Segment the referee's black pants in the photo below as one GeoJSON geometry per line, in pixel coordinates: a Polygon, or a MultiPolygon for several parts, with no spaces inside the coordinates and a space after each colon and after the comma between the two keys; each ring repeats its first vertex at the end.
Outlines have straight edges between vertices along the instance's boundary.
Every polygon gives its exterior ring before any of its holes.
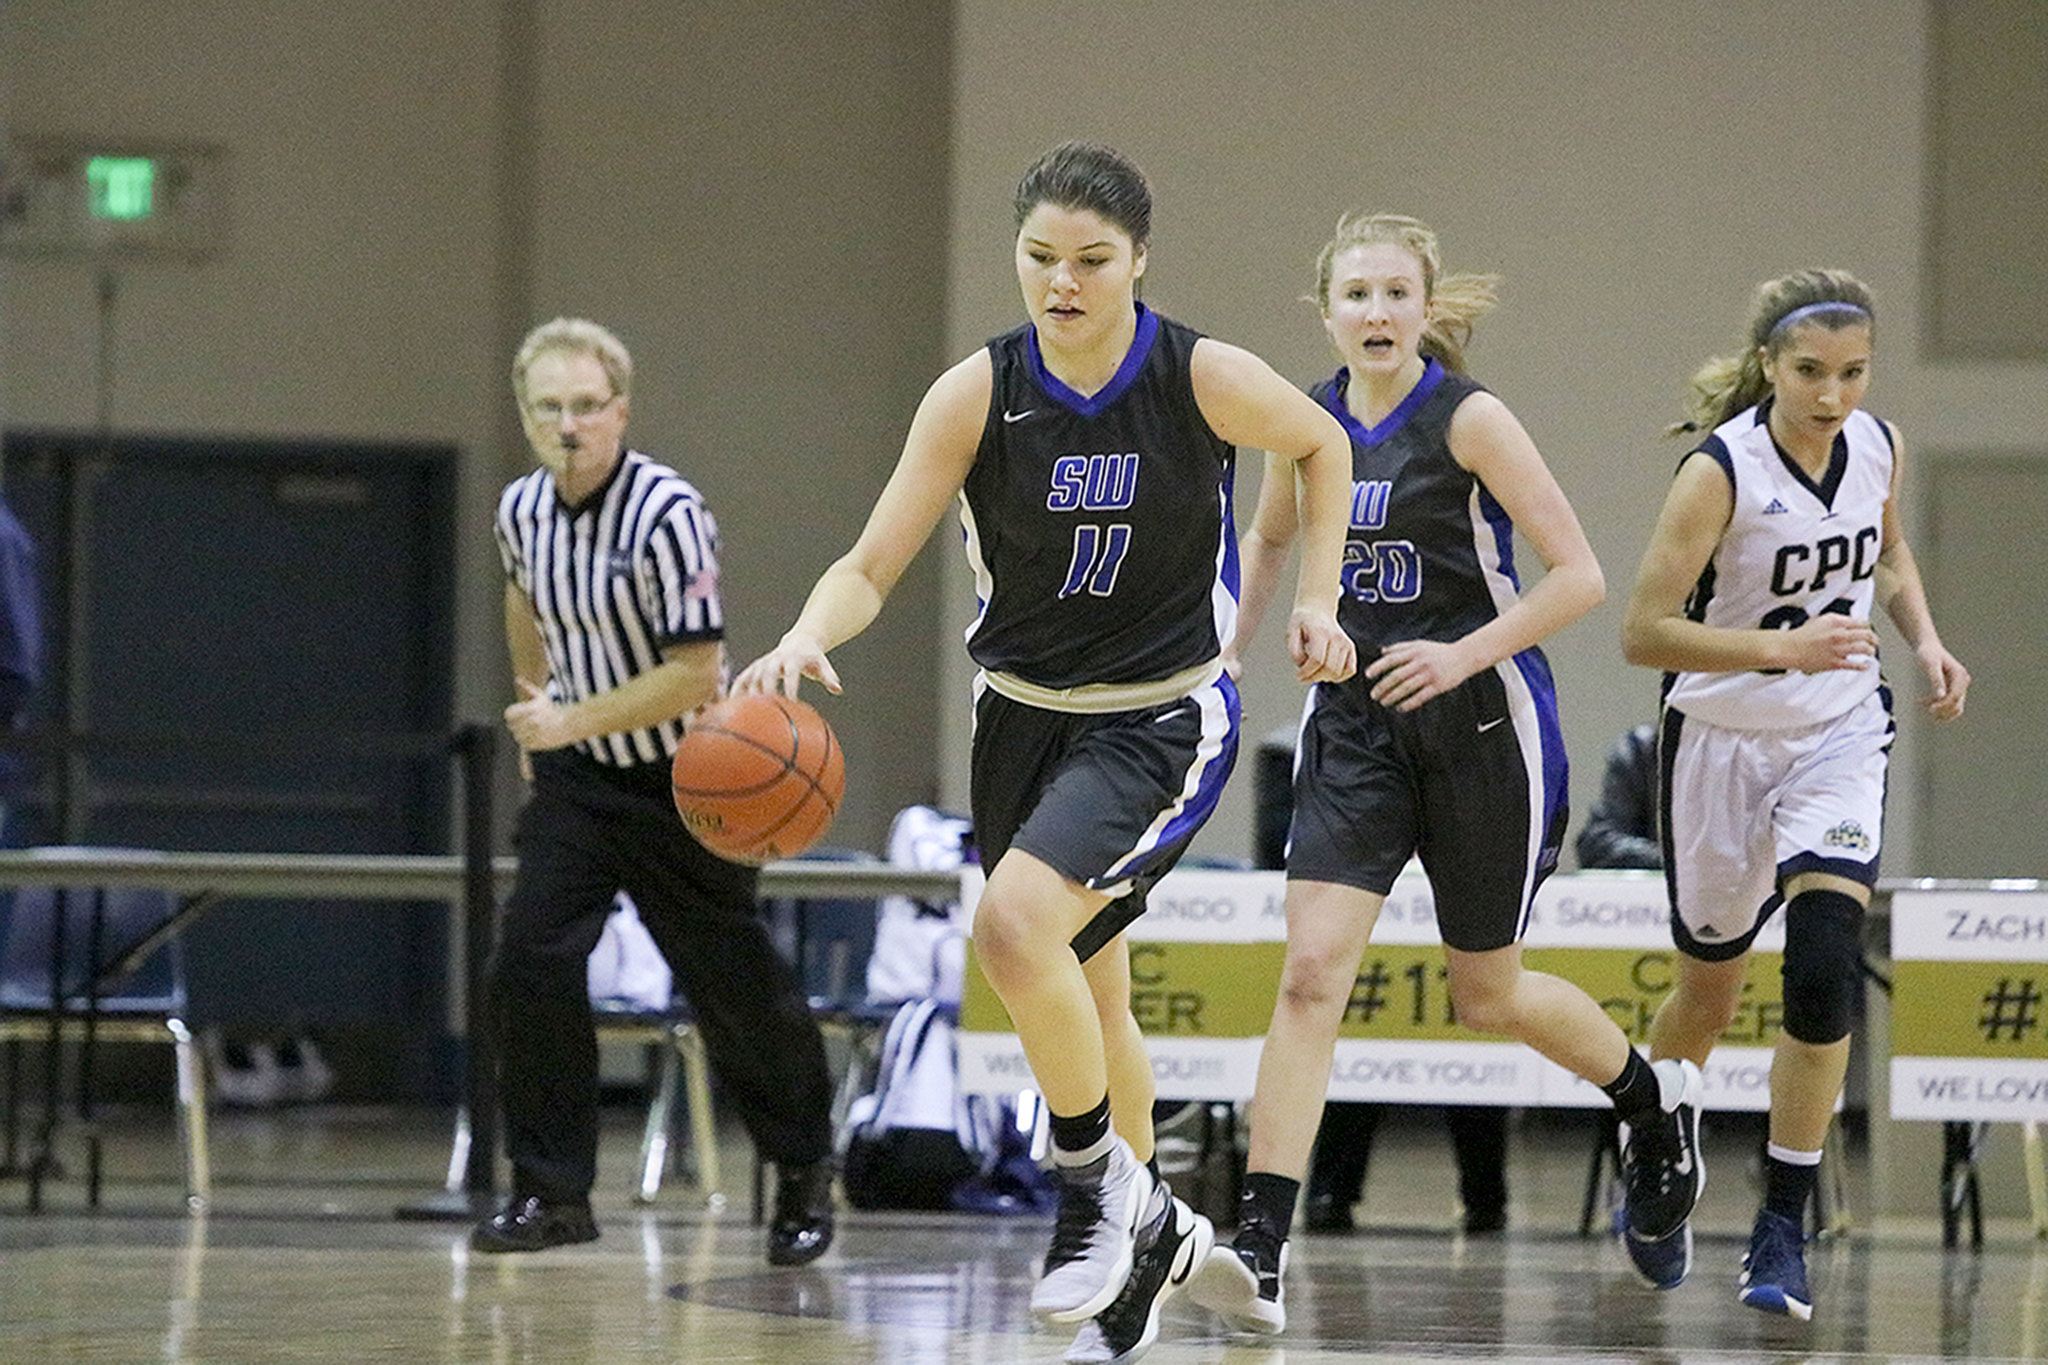
{"type": "Polygon", "coordinates": [[[534,783],[514,833],[521,870],[502,917],[491,983],[501,1050],[501,1093],[516,1196],[563,1200],[585,1199],[594,1183],[598,1133],[598,1059],[586,964],[620,887],[630,894],[697,1019],[712,1067],[765,1160],[794,1164],[822,1160],[829,1152],[831,1090],[822,1038],[791,967],[776,951],[757,913],[756,870],[718,860],[686,833],[672,806],[666,763],[611,769],[572,749],[533,754],[534,783]]]}

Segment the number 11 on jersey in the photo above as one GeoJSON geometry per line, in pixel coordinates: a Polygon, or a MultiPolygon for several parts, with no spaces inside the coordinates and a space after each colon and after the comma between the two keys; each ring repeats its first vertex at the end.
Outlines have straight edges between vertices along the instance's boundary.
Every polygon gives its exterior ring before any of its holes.
{"type": "Polygon", "coordinates": [[[1072,555],[1065,582],[1058,595],[1061,600],[1085,590],[1092,595],[1104,598],[1111,595],[1131,538],[1131,525],[1122,523],[1105,526],[1089,523],[1075,525],[1072,555]]]}

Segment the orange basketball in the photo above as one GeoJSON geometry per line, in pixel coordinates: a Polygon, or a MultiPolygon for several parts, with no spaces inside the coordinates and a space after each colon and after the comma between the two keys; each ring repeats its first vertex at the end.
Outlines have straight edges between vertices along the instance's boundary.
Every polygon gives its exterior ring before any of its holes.
{"type": "Polygon", "coordinates": [[[807,703],[777,695],[755,695],[729,699],[705,709],[685,734],[672,759],[672,785],[675,804],[687,830],[711,852],[731,861],[758,865],[799,854],[816,843],[830,825],[844,792],[844,753],[826,720],[807,703]]]}

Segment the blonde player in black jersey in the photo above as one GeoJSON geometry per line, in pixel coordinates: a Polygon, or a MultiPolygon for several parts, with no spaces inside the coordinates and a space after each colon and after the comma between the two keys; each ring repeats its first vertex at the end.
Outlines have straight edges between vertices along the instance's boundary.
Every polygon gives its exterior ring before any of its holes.
{"type": "Polygon", "coordinates": [[[967,638],[977,665],[971,813],[988,880],[973,921],[976,959],[1007,1008],[1050,1112],[1062,1207],[1032,1309],[1056,1321],[1083,1322],[1069,1360],[1132,1360],[1155,1339],[1160,1303],[1202,1262],[1212,1234],[1150,1171],[1152,1073],[1130,1005],[1130,967],[1122,931],[1214,806],[1237,749],[1238,702],[1220,658],[1233,639],[1238,581],[1230,497],[1236,444],[1273,449],[1291,486],[1297,467],[1304,487],[1305,557],[1289,644],[1305,682],[1350,677],[1356,657],[1334,614],[1350,460],[1338,423],[1251,354],[1196,334],[1139,304],[1135,287],[1146,266],[1151,196],[1137,167],[1103,146],[1065,144],[1028,170],[1016,194],[1016,272],[1030,321],[947,370],[924,397],[895,470],[855,547],[827,570],[779,647],[744,671],[739,689],[794,692],[803,676],[840,690],[826,652],[864,630],[949,503],[957,498],[982,610],[967,638]]]}
{"type": "MultiPolygon", "coordinates": [[[[1246,1331],[1284,1329],[1284,1248],[1329,1081],[1334,1046],[1363,952],[1396,874],[1418,852],[1433,888],[1456,1018],[1467,1027],[1514,1037],[1602,1088],[1646,1143],[1688,1161],[1699,1074],[1688,1062],[1651,1068],[1599,1004],[1573,983],[1523,967],[1520,943],[1536,888],[1555,866],[1565,824],[1566,771],[1551,674],[1537,643],[1589,612],[1604,596],[1603,575],[1567,499],[1509,408],[1464,373],[1463,351],[1473,320],[1494,302],[1491,278],[1443,274],[1436,235],[1411,217],[1347,215],[1319,257],[1317,295],[1326,331],[1345,368],[1312,391],[1350,433],[1354,487],[1339,616],[1364,661],[1354,681],[1316,686],[1302,724],[1287,861],[1287,948],[1278,997],[1258,1070],[1241,1228],[1233,1246],[1215,1248],[1192,1294],[1246,1331]],[[1525,593],[1515,575],[1511,539],[1519,529],[1548,569],[1525,593]]],[[[1291,481],[1271,466],[1245,546],[1244,628],[1251,631],[1270,596],[1297,530],[1291,481]]],[[[1638,1216],[1682,1224],[1697,1190],[1689,1181],[1639,1188],[1638,1216]]]]}
{"type": "MultiPolygon", "coordinates": [[[[1803,1258],[1804,1213],[1847,1064],[1863,912],[1877,875],[1891,722],[1890,694],[1878,675],[1872,605],[1882,603],[1914,652],[1936,721],[1960,716],[1971,678],[1937,635],[1897,506],[1902,464],[1898,431],[1860,408],[1871,373],[1876,307],[1866,286],[1843,271],[1809,269],[1761,285],[1741,351],[1710,363],[1694,378],[1693,415],[1673,433],[1707,433],[1681,463],[1642,564],[1622,632],[1626,657],[1668,675],[1659,743],[1660,821],[1679,965],[1674,988],[1652,1023],[1653,1056],[1702,1063],[1737,1011],[1755,933],[1780,904],[1785,905],[1784,1024],[1773,1058],[1766,1195],[1740,1275],[1742,1303],[1805,1320],[1813,1309],[1803,1258]]],[[[1640,1273],[1659,1288],[1675,1287],[1690,1265],[1677,1240],[1624,1241],[1640,1273]]]]}

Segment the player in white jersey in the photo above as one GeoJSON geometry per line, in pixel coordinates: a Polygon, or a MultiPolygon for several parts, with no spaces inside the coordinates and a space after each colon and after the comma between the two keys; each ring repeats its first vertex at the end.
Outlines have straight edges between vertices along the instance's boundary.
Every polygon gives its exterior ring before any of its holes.
{"type": "MultiPolygon", "coordinates": [[[[1823,1143],[1846,1072],[1864,910],[1877,875],[1891,722],[1890,694],[1879,676],[1871,607],[1881,603],[1915,653],[1937,721],[1961,714],[1970,677],[1937,636],[1897,505],[1902,453],[1897,429],[1859,409],[1870,375],[1875,308],[1867,287],[1842,271],[1804,270],[1761,286],[1741,354],[1711,362],[1694,377],[1694,417],[1673,432],[1711,432],[1681,463],[1643,562],[1622,632],[1628,660],[1667,672],[1660,742],[1660,825],[1679,961],[1675,986],[1651,1025],[1652,1055],[1702,1063],[1741,1002],[1749,947],[1768,915],[1785,906],[1784,1027],[1774,1053],[1765,1197],[1739,1277],[1742,1303],[1807,1319],[1813,1308],[1803,1260],[1804,1220],[1823,1143]]],[[[1650,1242],[1624,1228],[1623,1243],[1641,1275],[1659,1288],[1675,1288],[1691,1265],[1690,1229],[1650,1242]]]]}

